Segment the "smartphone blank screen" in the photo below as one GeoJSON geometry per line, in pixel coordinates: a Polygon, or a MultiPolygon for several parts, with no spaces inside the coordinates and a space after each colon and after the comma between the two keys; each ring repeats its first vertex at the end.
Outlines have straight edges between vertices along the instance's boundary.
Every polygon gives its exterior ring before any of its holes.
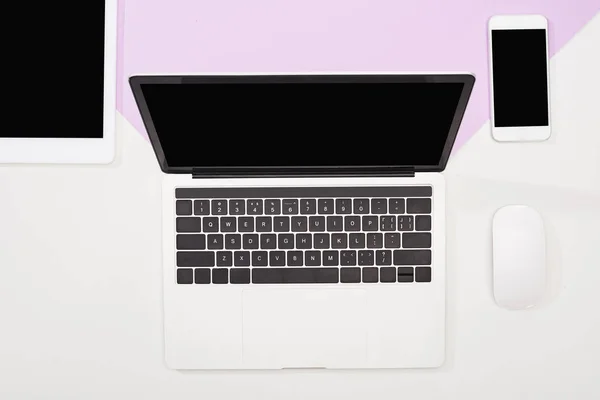
{"type": "Polygon", "coordinates": [[[546,31],[542,29],[522,29],[520,30],[492,30],[492,59],[494,114],[494,127],[514,127],[549,126],[547,53],[546,46],[546,31]]]}

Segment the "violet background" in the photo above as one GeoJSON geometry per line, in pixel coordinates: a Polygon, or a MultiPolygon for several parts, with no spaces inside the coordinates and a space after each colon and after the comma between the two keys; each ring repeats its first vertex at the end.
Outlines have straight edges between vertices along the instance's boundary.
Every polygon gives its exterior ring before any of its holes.
{"type": "Polygon", "coordinates": [[[549,52],[552,57],[589,21],[600,11],[600,0],[221,0],[217,1],[183,0],[119,0],[119,47],[117,108],[142,135],[146,134],[127,81],[129,76],[142,73],[270,72],[275,71],[295,72],[312,71],[465,71],[475,73],[477,80],[454,150],[458,149],[489,119],[487,37],[487,21],[494,14],[544,14],[549,20],[549,52]]]}

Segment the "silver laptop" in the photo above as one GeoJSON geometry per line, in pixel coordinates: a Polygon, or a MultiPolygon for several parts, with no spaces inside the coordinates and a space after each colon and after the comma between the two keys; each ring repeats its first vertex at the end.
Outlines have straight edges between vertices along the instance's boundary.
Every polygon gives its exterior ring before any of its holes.
{"type": "Polygon", "coordinates": [[[445,361],[445,190],[442,176],[475,82],[472,74],[325,74],[244,74],[188,76],[134,76],[129,81],[164,177],[162,213],[165,351],[167,365],[173,369],[398,368],[437,367],[445,361]]]}

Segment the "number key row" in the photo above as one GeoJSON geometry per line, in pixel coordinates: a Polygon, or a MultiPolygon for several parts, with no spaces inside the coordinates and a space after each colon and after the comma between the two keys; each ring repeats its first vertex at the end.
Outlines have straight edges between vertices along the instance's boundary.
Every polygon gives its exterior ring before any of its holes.
{"type": "Polygon", "coordinates": [[[393,198],[389,199],[385,198],[363,199],[338,198],[334,199],[253,199],[246,200],[242,199],[184,200],[176,200],[176,215],[282,215],[349,214],[402,214],[406,213],[423,214],[431,213],[431,198],[393,198]]]}

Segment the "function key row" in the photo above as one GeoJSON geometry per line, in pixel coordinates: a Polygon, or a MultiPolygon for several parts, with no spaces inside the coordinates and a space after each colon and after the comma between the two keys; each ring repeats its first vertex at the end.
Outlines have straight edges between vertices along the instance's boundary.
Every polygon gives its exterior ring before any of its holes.
{"type": "Polygon", "coordinates": [[[283,216],[272,217],[268,216],[260,217],[245,216],[241,217],[191,217],[181,216],[176,218],[176,232],[181,233],[197,233],[201,232],[212,233],[223,232],[227,233],[236,232],[323,232],[339,232],[343,231],[354,232],[363,231],[367,232],[382,231],[430,231],[432,226],[431,215],[371,216],[335,216],[297,216],[293,217],[283,216]]]}
{"type": "Polygon", "coordinates": [[[234,199],[228,200],[224,199],[176,200],[176,215],[198,215],[202,216],[213,215],[221,216],[230,215],[313,215],[319,214],[326,215],[338,214],[342,215],[353,214],[363,215],[368,214],[430,214],[432,206],[430,198],[375,198],[371,199],[361,198],[357,199],[345,198],[324,198],[320,199],[234,199]]]}

